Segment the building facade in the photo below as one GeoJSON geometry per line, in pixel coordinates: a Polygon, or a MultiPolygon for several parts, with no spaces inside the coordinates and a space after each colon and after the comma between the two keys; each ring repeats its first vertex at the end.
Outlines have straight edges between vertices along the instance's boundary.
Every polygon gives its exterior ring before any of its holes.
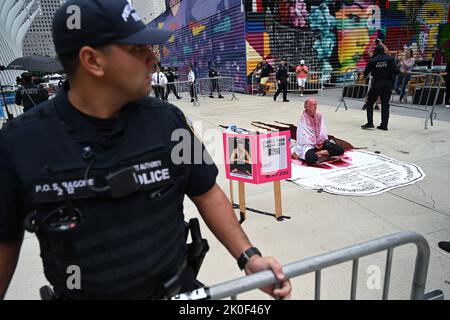
{"type": "Polygon", "coordinates": [[[55,53],[52,37],[52,22],[54,14],[59,7],[64,3],[64,0],[38,0],[37,2],[39,5],[38,14],[31,25],[23,41],[23,56],[34,55],[38,55],[56,57],[56,51],[55,53]]]}
{"type": "MultiPolygon", "coordinates": [[[[39,4],[34,0],[0,0],[0,65],[7,65],[15,59],[23,55],[23,42],[28,30],[39,13],[39,4]]],[[[8,71],[10,70],[0,72],[0,80],[1,84],[16,84],[16,77],[21,73],[17,71],[8,71]]]]}
{"type": "Polygon", "coordinates": [[[349,69],[365,67],[369,59],[369,52],[379,37],[387,46],[391,52],[400,52],[407,48],[412,49],[417,60],[439,64],[444,61],[437,48],[440,26],[449,23],[449,0],[361,0],[345,1],[322,0],[182,0],[168,9],[150,24],[156,27],[175,30],[175,36],[159,48],[162,65],[177,67],[183,72],[187,63],[193,64],[199,77],[206,76],[209,64],[215,64],[222,74],[234,77],[236,89],[246,91],[253,71],[259,61],[265,59],[274,66],[282,59],[286,59],[293,67],[303,59],[312,70],[323,72],[325,80],[339,81],[349,69]]]}
{"type": "Polygon", "coordinates": [[[160,15],[166,10],[166,0],[131,0],[131,2],[136,11],[144,22],[144,23],[148,24],[160,15]]]}

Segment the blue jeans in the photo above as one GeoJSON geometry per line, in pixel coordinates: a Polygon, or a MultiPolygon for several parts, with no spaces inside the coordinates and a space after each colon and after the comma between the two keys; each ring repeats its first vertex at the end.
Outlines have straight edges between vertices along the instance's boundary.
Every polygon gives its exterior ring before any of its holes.
{"type": "Polygon", "coordinates": [[[396,83],[395,86],[395,90],[400,96],[400,100],[404,97],[405,93],[406,86],[407,86],[411,77],[411,74],[409,73],[400,73],[397,77],[396,83]]]}

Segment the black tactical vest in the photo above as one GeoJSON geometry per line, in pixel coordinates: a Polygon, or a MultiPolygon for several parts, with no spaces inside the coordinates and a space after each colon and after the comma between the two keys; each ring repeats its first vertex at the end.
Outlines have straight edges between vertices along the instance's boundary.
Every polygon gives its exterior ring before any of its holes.
{"type": "Polygon", "coordinates": [[[162,283],[176,273],[184,260],[186,243],[183,209],[184,191],[189,170],[186,165],[174,166],[170,160],[170,152],[175,142],[170,141],[170,133],[181,125],[169,115],[171,111],[155,112],[154,108],[137,105],[128,106],[133,111],[128,113],[127,128],[120,143],[109,152],[95,155],[88,176],[85,181],[86,170],[90,161],[86,159],[83,147],[70,135],[71,129],[61,119],[58,108],[50,101],[11,122],[4,129],[4,142],[24,186],[23,193],[26,204],[26,212],[35,212],[37,231],[46,277],[55,288],[55,292],[74,299],[144,299],[152,296],[162,283]],[[110,193],[95,193],[86,184],[94,185],[110,174],[129,167],[135,168],[139,189],[127,195],[113,198],[110,193]],[[62,230],[54,221],[58,216],[58,212],[65,210],[70,203],[82,217],[62,230]],[[68,289],[67,282],[73,274],[73,265],[80,270],[81,289],[68,289]]]}

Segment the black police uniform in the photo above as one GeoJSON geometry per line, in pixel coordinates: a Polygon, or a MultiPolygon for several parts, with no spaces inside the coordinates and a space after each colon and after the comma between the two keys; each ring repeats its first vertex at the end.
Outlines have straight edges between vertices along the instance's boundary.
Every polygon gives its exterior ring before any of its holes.
{"type": "Polygon", "coordinates": [[[210,79],[211,77],[210,88],[210,97],[214,98],[213,97],[213,92],[217,91],[219,99],[220,98],[222,98],[221,91],[220,93],[219,80],[216,78],[220,75],[219,74],[215,69],[211,67],[208,73],[210,79]]]}
{"type": "Polygon", "coordinates": [[[173,93],[177,99],[181,99],[182,98],[178,95],[176,87],[174,83],[178,76],[171,70],[167,72],[166,75],[168,82],[167,87],[166,96],[165,100],[168,100],[168,95],[169,97],[170,92],[174,92],[173,93]]]}
{"type": "MultiPolygon", "coordinates": [[[[203,158],[199,164],[172,164],[171,152],[179,153],[177,142],[171,140],[172,131],[182,127],[191,139],[189,145],[207,155],[203,146],[191,131],[182,112],[174,106],[154,98],[147,97],[124,106],[117,119],[104,120],[89,117],[81,113],[70,104],[67,97],[68,83],[55,98],[6,124],[0,132],[0,231],[0,241],[10,241],[18,238],[23,230],[22,221],[33,221],[40,244],[45,274],[57,294],[70,299],[144,299],[159,296],[162,283],[176,275],[190,278],[180,267],[184,265],[186,250],[186,232],[183,213],[183,195],[197,196],[209,191],[214,185],[218,171],[212,160],[203,158]],[[81,289],[70,290],[66,284],[69,266],[79,266],[81,273],[81,289]],[[130,175],[130,167],[135,175],[130,175]]],[[[194,281],[191,277],[183,290],[191,290],[194,281]]],[[[195,152],[181,154],[193,162],[195,152]]]]}
{"type": "Polygon", "coordinates": [[[16,93],[15,100],[15,104],[19,105],[23,105],[24,109],[24,112],[44,101],[48,100],[48,94],[46,90],[42,86],[33,84],[25,84],[18,89],[16,93]]]}
{"type": "Polygon", "coordinates": [[[283,94],[283,101],[287,102],[287,89],[288,71],[287,66],[284,64],[280,64],[277,69],[276,76],[277,81],[281,81],[278,84],[278,88],[273,98],[276,100],[278,95],[282,92],[283,94]]]}
{"type": "Polygon", "coordinates": [[[387,130],[389,117],[389,110],[390,106],[389,103],[391,96],[393,86],[393,82],[396,76],[399,72],[398,68],[393,57],[389,56],[384,53],[380,53],[378,48],[377,55],[368,62],[364,71],[364,76],[367,77],[371,72],[372,76],[372,80],[371,87],[368,93],[367,108],[367,123],[368,127],[373,126],[373,106],[379,95],[382,107],[381,114],[381,123],[379,128],[387,130]]]}

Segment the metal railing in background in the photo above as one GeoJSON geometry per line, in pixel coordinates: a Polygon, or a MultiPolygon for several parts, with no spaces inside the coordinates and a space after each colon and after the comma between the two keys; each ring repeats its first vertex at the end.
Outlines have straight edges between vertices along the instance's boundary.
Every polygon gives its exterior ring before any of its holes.
{"type": "MultiPolygon", "coordinates": [[[[229,77],[219,77],[215,78],[200,78],[195,81],[193,85],[187,81],[179,81],[167,83],[164,87],[164,97],[168,100],[175,100],[179,99],[188,100],[193,103],[194,107],[200,105],[199,97],[205,99],[210,96],[225,97],[223,98],[229,97],[230,100],[238,100],[235,94],[235,90],[233,78],[229,77]]],[[[155,90],[153,89],[150,95],[155,96],[155,90]]]]}
{"type": "MultiPolygon", "coordinates": [[[[433,127],[436,115],[435,110],[436,105],[441,104],[444,98],[445,90],[444,80],[441,75],[437,73],[421,72],[410,72],[411,78],[406,87],[405,99],[401,102],[394,89],[391,97],[390,106],[417,110],[426,112],[425,123],[425,129],[428,129],[428,120],[433,127]]],[[[343,105],[347,111],[346,100],[354,100],[361,101],[364,105],[369,88],[369,82],[364,78],[363,69],[354,69],[348,71],[342,87],[342,92],[339,104],[336,111],[343,105]]]]}
{"type": "MultiPolygon", "coordinates": [[[[304,92],[310,92],[312,91],[320,93],[321,96],[323,96],[323,89],[324,87],[323,76],[322,72],[316,72],[312,71],[308,73],[305,86],[304,92]]],[[[292,92],[299,91],[299,88],[296,73],[289,73],[289,76],[288,91],[292,92]]]]}
{"type": "MultiPolygon", "coordinates": [[[[352,272],[351,287],[349,295],[350,299],[356,299],[356,293],[358,274],[359,259],[383,251],[387,251],[384,283],[382,295],[382,299],[388,299],[391,276],[391,270],[394,248],[408,244],[416,244],[417,252],[410,296],[410,300],[427,300],[443,299],[443,293],[439,289],[425,294],[425,290],[430,254],[430,250],[427,240],[421,235],[414,232],[401,232],[395,234],[376,239],[311,258],[296,262],[283,266],[283,271],[286,278],[290,279],[315,272],[315,292],[314,296],[316,300],[320,300],[321,292],[321,274],[322,270],[336,265],[353,261],[352,272]]],[[[272,271],[267,270],[209,287],[200,288],[191,292],[178,295],[172,299],[177,300],[218,299],[222,299],[230,297],[236,298],[237,294],[278,283],[272,271]]]]}
{"type": "Polygon", "coordinates": [[[8,120],[18,116],[19,115],[23,113],[23,107],[19,106],[15,104],[15,94],[11,95],[12,94],[2,93],[4,94],[0,96],[0,122],[4,123],[8,120]],[[6,102],[6,107],[5,104],[5,100],[6,102]]]}
{"type": "MultiPolygon", "coordinates": [[[[323,76],[322,72],[309,72],[307,78],[305,86],[304,92],[318,92],[322,97],[323,93],[324,85],[323,76]]],[[[296,73],[290,72],[289,75],[288,92],[299,92],[299,88],[296,73]]],[[[277,82],[275,73],[271,73],[269,77],[268,84],[270,88],[268,92],[273,92],[277,90],[277,82]]],[[[258,79],[254,76],[252,76],[251,94],[259,93],[259,83],[258,79]]]]}

